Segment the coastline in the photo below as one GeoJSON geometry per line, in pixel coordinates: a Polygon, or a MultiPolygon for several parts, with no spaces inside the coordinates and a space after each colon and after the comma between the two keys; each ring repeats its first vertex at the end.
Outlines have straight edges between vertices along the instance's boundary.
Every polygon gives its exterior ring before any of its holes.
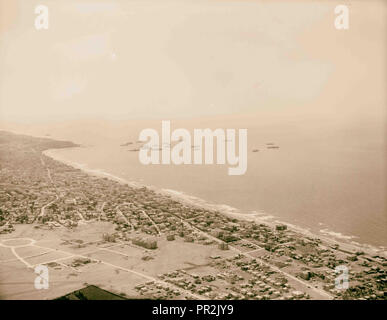
{"type": "MultiPolygon", "coordinates": [[[[112,292],[155,299],[240,299],[253,300],[282,299],[288,300],[306,299],[385,299],[383,284],[387,259],[380,255],[370,256],[368,250],[351,251],[341,242],[327,241],[295,226],[291,227],[251,215],[245,215],[227,206],[217,206],[173,190],[151,188],[129,181],[130,175],[121,178],[103,171],[90,169],[86,164],[74,163],[78,158],[54,149],[75,148],[75,144],[2,133],[2,181],[6,187],[2,195],[10,200],[3,201],[0,243],[1,254],[8,259],[3,260],[2,272],[10,270],[6,277],[16,279],[29,273],[31,267],[42,263],[50,268],[50,278],[57,282],[53,291],[38,297],[55,298],[75,289],[82,283],[93,283],[112,292]],[[350,270],[354,280],[351,290],[342,291],[335,286],[338,267],[350,270]],[[79,278],[70,283],[66,279],[74,275],[74,268],[79,271],[79,278]],[[25,202],[32,204],[26,214],[25,202]],[[249,283],[252,291],[244,290],[249,283]]],[[[14,292],[0,284],[5,297],[24,296],[25,286],[14,292]]],[[[36,293],[27,296],[37,298],[36,293]]]]}
{"type": "Polygon", "coordinates": [[[264,224],[272,228],[279,224],[285,225],[291,230],[305,237],[323,240],[333,246],[338,245],[344,250],[353,252],[362,251],[370,255],[379,255],[387,258],[387,248],[380,246],[379,247],[365,243],[359,243],[352,240],[355,236],[346,236],[336,232],[326,229],[322,229],[319,234],[304,227],[301,227],[288,222],[281,221],[276,217],[263,212],[249,213],[242,212],[236,208],[226,205],[212,203],[200,198],[183,193],[185,192],[164,188],[160,189],[150,185],[128,180],[98,169],[91,169],[84,164],[80,164],[66,159],[55,153],[58,149],[48,149],[41,152],[46,156],[54,160],[80,170],[87,174],[102,178],[106,178],[121,184],[127,185],[133,188],[147,188],[161,195],[169,197],[174,200],[190,206],[217,212],[228,217],[244,221],[252,221],[257,223],[264,224]]]}

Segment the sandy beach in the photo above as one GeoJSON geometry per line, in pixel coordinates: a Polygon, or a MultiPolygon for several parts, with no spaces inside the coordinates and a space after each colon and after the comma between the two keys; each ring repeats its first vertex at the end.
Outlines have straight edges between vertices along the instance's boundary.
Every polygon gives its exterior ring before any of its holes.
{"type": "Polygon", "coordinates": [[[337,244],[350,251],[365,251],[371,255],[381,255],[387,258],[387,250],[383,247],[377,247],[367,244],[361,244],[352,240],[352,237],[347,237],[328,230],[326,230],[326,235],[314,233],[302,227],[279,220],[274,216],[265,214],[264,212],[260,213],[242,212],[236,208],[224,205],[214,204],[196,197],[188,195],[180,191],[165,189],[159,189],[153,186],[139,183],[139,182],[127,180],[102,171],[89,168],[84,164],[75,163],[67,160],[62,157],[55,152],[55,149],[43,151],[43,154],[55,160],[83,171],[88,174],[99,177],[111,179],[113,181],[136,188],[146,187],[160,194],[168,196],[175,200],[188,205],[206,209],[207,210],[216,211],[229,217],[266,224],[274,228],[278,224],[286,224],[291,229],[305,236],[323,239],[329,243],[333,244],[337,244]]]}

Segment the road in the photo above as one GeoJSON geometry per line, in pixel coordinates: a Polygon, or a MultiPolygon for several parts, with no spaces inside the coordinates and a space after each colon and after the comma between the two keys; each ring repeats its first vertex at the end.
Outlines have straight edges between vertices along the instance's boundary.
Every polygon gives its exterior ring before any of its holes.
{"type": "Polygon", "coordinates": [[[125,214],[118,208],[121,206],[126,205],[126,203],[122,203],[124,204],[120,204],[116,206],[116,210],[120,216],[121,215],[123,217],[127,225],[130,225],[132,230],[134,230],[134,226],[129,220],[125,214]]]}
{"type": "MultiPolygon", "coordinates": [[[[15,246],[7,246],[2,244],[3,241],[8,240],[20,240],[17,238],[10,238],[8,239],[0,239],[0,247],[6,247],[10,249],[16,258],[18,260],[25,264],[27,268],[34,268],[38,265],[46,264],[56,262],[63,260],[72,258],[77,257],[85,259],[89,259],[97,263],[101,263],[107,266],[127,272],[141,277],[147,280],[155,282],[172,289],[199,300],[203,300],[207,298],[181,288],[173,284],[148,275],[141,272],[137,271],[113,264],[109,262],[99,259],[95,259],[86,255],[101,251],[106,250],[116,254],[124,255],[130,258],[130,256],[120,252],[106,248],[97,248],[97,249],[85,254],[77,254],[57,249],[53,249],[49,247],[37,245],[35,244],[35,240],[30,238],[20,238],[26,240],[30,240],[30,244],[15,246]],[[66,255],[65,257],[58,258],[32,265],[26,261],[20,256],[17,254],[16,249],[23,247],[28,247],[30,246],[47,250],[43,253],[56,252],[62,253],[66,255]]],[[[124,244],[120,243],[112,246],[110,248],[117,246],[121,246],[124,244]]],[[[1,263],[8,262],[13,260],[4,260],[0,262],[1,263]]],[[[60,264],[66,267],[72,267],[65,264],[60,264]]],[[[79,272],[78,270],[75,271],[79,272]]]]}
{"type": "MultiPolygon", "coordinates": [[[[237,253],[249,258],[254,259],[264,265],[281,274],[288,278],[292,279],[305,287],[309,290],[311,290],[329,299],[333,299],[334,297],[325,291],[321,289],[313,287],[308,283],[294,276],[263,260],[258,257],[252,256],[249,252],[245,252],[236,247],[232,245],[228,244],[229,248],[237,253]]],[[[183,223],[187,224],[192,228],[203,235],[210,238],[218,243],[222,243],[225,242],[213,236],[208,233],[201,230],[190,223],[186,221],[181,217],[175,214],[172,214],[180,219],[183,223]]],[[[265,249],[253,243],[252,243],[259,249],[265,249]]]]}

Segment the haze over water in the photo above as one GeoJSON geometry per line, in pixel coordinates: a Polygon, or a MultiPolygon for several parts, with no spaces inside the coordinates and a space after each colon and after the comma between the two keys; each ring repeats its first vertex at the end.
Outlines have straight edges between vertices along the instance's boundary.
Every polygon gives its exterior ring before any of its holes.
{"type": "MultiPolygon", "coordinates": [[[[57,150],[52,155],[91,169],[97,169],[125,179],[156,187],[160,189],[170,189],[200,198],[214,204],[231,206],[249,215],[254,212],[306,228],[316,232],[323,230],[323,234],[339,233],[343,236],[352,236],[354,241],[384,246],[387,244],[385,194],[386,186],[383,149],[385,142],[382,138],[383,128],[380,123],[370,123],[361,127],[351,124],[334,124],[326,122],[319,127],[314,123],[297,120],[275,123],[261,123],[260,119],[239,119],[239,126],[248,128],[248,168],[246,174],[241,176],[227,176],[227,165],[142,165],[138,159],[138,152],[129,151],[135,149],[139,131],[121,123],[119,132],[128,132],[124,137],[97,138],[80,148],[57,150]],[[280,149],[267,149],[267,142],[274,142],[280,149]],[[119,146],[126,142],[134,142],[133,146],[119,146]],[[259,148],[258,152],[251,151],[259,148]],[[128,130],[121,130],[124,126],[128,130]]],[[[184,128],[205,128],[209,123],[214,124],[214,128],[227,128],[231,122],[235,124],[234,118],[212,120],[203,121],[172,121],[172,129],[180,127],[184,124],[184,128]]],[[[81,130],[66,136],[74,141],[86,141],[81,130]]],[[[100,132],[114,132],[113,126],[99,126],[100,132]]],[[[148,123],[150,127],[161,130],[161,122],[153,121],[148,123]]]]}
{"type": "MultiPolygon", "coordinates": [[[[36,31],[33,24],[35,1],[21,6],[19,1],[7,2],[7,18],[0,17],[0,113],[1,127],[23,133],[51,136],[83,144],[82,148],[58,150],[55,154],[65,159],[148,185],[184,192],[216,204],[232,206],[246,213],[257,212],[316,231],[334,232],[353,237],[358,242],[387,246],[386,162],[386,6],[384,1],[350,2],[350,30],[338,32],[333,25],[335,1],[307,2],[211,1],[91,1],[50,1],[50,29],[45,31],[36,31]],[[170,120],[173,128],[248,128],[248,170],[244,176],[227,176],[227,165],[145,166],[138,161],[138,153],[120,145],[126,142],[135,142],[143,128],[161,129],[161,119],[170,120]],[[266,143],[275,143],[280,149],[267,149],[266,143]]],[[[0,0],[0,15],[3,8],[5,1],[0,0]]]]}

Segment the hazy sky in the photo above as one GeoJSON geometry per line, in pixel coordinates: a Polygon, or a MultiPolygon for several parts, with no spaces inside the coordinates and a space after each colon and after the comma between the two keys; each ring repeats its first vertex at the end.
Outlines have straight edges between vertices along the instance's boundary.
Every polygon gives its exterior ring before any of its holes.
{"type": "Polygon", "coordinates": [[[131,118],[185,117],[229,113],[244,113],[268,110],[278,112],[340,113],[360,116],[365,113],[382,116],[386,107],[386,20],[386,1],[346,1],[350,9],[350,29],[345,31],[334,29],[334,7],[343,2],[329,1],[218,1],[213,0],[199,1],[124,0],[120,1],[43,0],[37,1],[0,0],[0,120],[7,121],[23,120],[27,122],[90,117],[131,118]],[[49,29],[37,31],[34,26],[34,7],[43,3],[49,7],[49,29]]]}

